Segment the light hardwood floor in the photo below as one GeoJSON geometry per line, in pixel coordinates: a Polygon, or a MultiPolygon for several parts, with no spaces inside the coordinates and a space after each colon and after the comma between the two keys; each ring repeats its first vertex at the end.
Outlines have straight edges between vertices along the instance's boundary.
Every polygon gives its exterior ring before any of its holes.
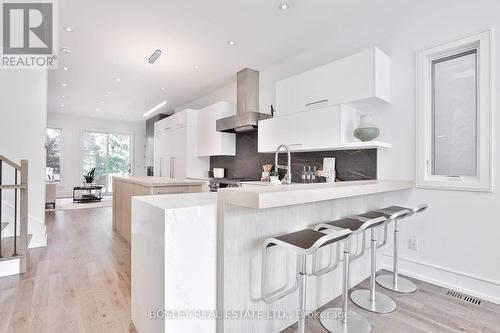
{"type": "MultiPolygon", "coordinates": [[[[130,249],[128,244],[112,230],[112,208],[92,209],[55,212],[47,213],[47,231],[49,244],[46,248],[30,249],[28,259],[28,272],[22,276],[0,278],[0,332],[24,333],[37,332],[63,333],[98,332],[135,332],[130,319],[130,249]]],[[[444,289],[425,283],[416,281],[420,289],[416,294],[402,295],[380,289],[396,301],[398,305],[396,312],[386,315],[376,315],[360,309],[351,304],[351,308],[365,316],[372,323],[372,333],[468,332],[487,333],[500,332],[500,306],[485,302],[480,307],[447,297],[444,289]]],[[[307,333],[322,333],[326,332],[316,320],[309,320],[307,333]]],[[[287,329],[283,333],[296,333],[295,325],[287,329]]],[[[327,306],[341,304],[337,299],[327,306]]],[[[367,280],[357,288],[369,286],[367,280]]]]}
{"type": "MultiPolygon", "coordinates": [[[[418,285],[418,291],[408,295],[400,294],[381,288],[377,286],[377,290],[391,297],[397,304],[397,308],[393,313],[381,315],[372,313],[361,309],[349,301],[349,309],[367,318],[372,327],[371,333],[456,333],[460,332],[481,333],[500,333],[500,306],[484,301],[480,306],[465,302],[446,295],[446,289],[423,282],[410,279],[418,285]]],[[[327,333],[328,331],[323,328],[318,319],[311,319],[306,323],[307,333],[327,333]]],[[[331,307],[340,307],[341,303],[340,297],[321,308],[318,312],[331,307]]],[[[351,290],[369,289],[369,278],[351,290]]],[[[296,323],[281,333],[294,333],[298,330],[296,323]]],[[[378,273],[389,273],[384,270],[378,273]]]]}
{"type": "Polygon", "coordinates": [[[28,261],[28,271],[25,275],[0,278],[0,332],[18,333],[41,332],[75,333],[84,332],[134,332],[130,318],[130,249],[128,244],[113,232],[111,227],[112,215],[111,208],[91,209],[47,213],[46,220],[48,239],[48,247],[29,250],[28,261]]]}

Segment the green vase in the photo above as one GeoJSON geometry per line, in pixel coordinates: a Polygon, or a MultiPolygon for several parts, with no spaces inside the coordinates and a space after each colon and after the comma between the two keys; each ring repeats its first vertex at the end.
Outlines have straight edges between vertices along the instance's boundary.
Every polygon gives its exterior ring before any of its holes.
{"type": "Polygon", "coordinates": [[[370,116],[364,115],[360,117],[360,123],[358,127],[354,130],[354,137],[364,142],[371,141],[378,137],[380,133],[380,130],[373,124],[373,120],[370,116]]]}

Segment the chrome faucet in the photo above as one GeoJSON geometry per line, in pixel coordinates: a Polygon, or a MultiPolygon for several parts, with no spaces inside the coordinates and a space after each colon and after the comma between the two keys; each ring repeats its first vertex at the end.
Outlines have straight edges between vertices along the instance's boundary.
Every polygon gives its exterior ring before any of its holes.
{"type": "Polygon", "coordinates": [[[278,173],[279,169],[283,169],[287,170],[285,177],[282,179],[282,183],[285,184],[291,184],[292,180],[291,169],[291,153],[289,148],[290,147],[284,144],[281,144],[277,149],[275,153],[275,171],[278,173]],[[286,149],[288,160],[287,166],[281,165],[278,164],[278,156],[282,148],[286,149]]]}

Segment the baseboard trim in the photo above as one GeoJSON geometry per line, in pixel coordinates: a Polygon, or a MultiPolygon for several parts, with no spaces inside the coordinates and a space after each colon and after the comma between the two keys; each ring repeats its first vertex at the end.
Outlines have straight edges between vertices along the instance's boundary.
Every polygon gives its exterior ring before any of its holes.
{"type": "Polygon", "coordinates": [[[0,264],[0,277],[4,277],[19,274],[20,272],[20,259],[8,259],[10,260],[1,261],[0,264]]]}
{"type": "MultiPolygon", "coordinates": [[[[500,281],[498,281],[476,276],[436,265],[404,258],[400,258],[399,264],[401,274],[429,283],[460,292],[466,294],[500,305],[500,281]]],[[[382,267],[388,270],[392,271],[393,259],[392,255],[384,254],[382,258],[382,267]]]]}
{"type": "Polygon", "coordinates": [[[38,248],[47,246],[47,242],[48,236],[47,238],[46,228],[44,228],[43,238],[41,241],[35,242],[33,238],[28,245],[28,249],[38,248]]]}

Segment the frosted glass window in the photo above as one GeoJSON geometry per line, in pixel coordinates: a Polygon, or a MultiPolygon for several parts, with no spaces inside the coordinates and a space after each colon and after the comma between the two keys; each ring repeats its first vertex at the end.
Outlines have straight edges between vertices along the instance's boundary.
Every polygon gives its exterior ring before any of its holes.
{"type": "Polygon", "coordinates": [[[464,52],[432,61],[432,174],[439,176],[466,176],[475,177],[478,173],[477,163],[478,135],[478,104],[477,49],[464,52]]]}

